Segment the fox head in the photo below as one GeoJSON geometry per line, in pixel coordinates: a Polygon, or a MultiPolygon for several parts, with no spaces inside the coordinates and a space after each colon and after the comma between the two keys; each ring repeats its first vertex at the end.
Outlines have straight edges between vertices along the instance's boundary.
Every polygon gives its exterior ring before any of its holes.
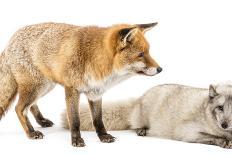
{"type": "Polygon", "coordinates": [[[115,37],[110,40],[113,40],[112,45],[115,45],[113,46],[114,52],[114,61],[113,63],[114,69],[119,70],[123,68],[124,69],[128,72],[131,73],[142,74],[150,76],[156,75],[162,71],[162,69],[154,59],[150,56],[149,51],[149,45],[147,41],[144,36],[145,32],[149,30],[154,27],[158,23],[149,23],[149,24],[127,25],[121,25],[115,26],[114,32],[113,36],[115,37]]]}
{"type": "Polygon", "coordinates": [[[221,85],[213,86],[215,85],[210,85],[209,90],[209,102],[208,104],[210,109],[210,113],[213,115],[213,119],[216,123],[219,128],[223,130],[230,131],[232,131],[232,85],[221,85]]]}

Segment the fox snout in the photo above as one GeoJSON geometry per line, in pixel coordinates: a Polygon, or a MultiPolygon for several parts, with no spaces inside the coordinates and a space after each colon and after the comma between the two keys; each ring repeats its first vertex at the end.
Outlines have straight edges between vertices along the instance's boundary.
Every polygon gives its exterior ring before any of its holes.
{"type": "Polygon", "coordinates": [[[148,76],[153,76],[161,72],[162,70],[162,68],[161,67],[155,68],[156,67],[151,67],[149,68],[145,67],[143,71],[144,74],[148,76]]]}
{"type": "Polygon", "coordinates": [[[150,67],[144,66],[146,67],[142,67],[137,73],[142,74],[149,76],[153,76],[161,72],[162,72],[163,69],[162,68],[158,66],[159,67],[151,66],[150,67]]]}
{"type": "Polygon", "coordinates": [[[145,61],[145,66],[142,71],[145,75],[149,76],[153,76],[159,73],[163,70],[155,61],[150,55],[148,55],[144,57],[145,61]]]}

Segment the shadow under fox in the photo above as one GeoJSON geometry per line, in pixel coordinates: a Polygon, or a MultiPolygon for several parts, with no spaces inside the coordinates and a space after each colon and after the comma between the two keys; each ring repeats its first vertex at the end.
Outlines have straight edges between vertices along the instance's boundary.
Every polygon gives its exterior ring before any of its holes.
{"type": "Polygon", "coordinates": [[[53,125],[51,121],[43,117],[36,103],[38,99],[46,94],[54,88],[56,83],[64,85],[69,124],[71,129],[72,146],[83,146],[85,145],[80,133],[79,106],[80,93],[84,93],[88,97],[94,125],[101,142],[113,142],[115,138],[106,132],[102,119],[101,99],[104,92],[114,85],[134,75],[140,74],[152,76],[162,71],[158,64],[153,60],[149,54],[149,46],[147,41],[144,36],[145,32],[155,26],[157,23],[134,25],[123,24],[106,27],[88,26],[84,27],[66,24],[56,23],[44,23],[24,27],[17,31],[11,39],[0,57],[0,119],[8,109],[15,96],[19,93],[19,99],[15,109],[18,117],[28,137],[34,139],[39,139],[43,138],[43,134],[39,131],[35,131],[28,118],[27,113],[30,110],[39,124],[43,127],[49,127],[53,125]]]}
{"type": "MultiPolygon", "coordinates": [[[[143,96],[137,99],[132,99],[116,102],[113,104],[106,104],[103,109],[103,120],[108,130],[118,130],[135,129],[138,136],[151,136],[195,143],[201,143],[215,145],[225,148],[232,148],[232,85],[225,84],[215,85],[217,86],[210,85],[209,89],[195,88],[186,86],[169,84],[171,85],[162,85],[154,87],[146,92],[143,96]]],[[[81,124],[81,130],[93,130],[93,126],[91,121],[90,114],[87,106],[81,106],[80,114],[81,124]]],[[[63,113],[63,125],[68,128],[66,113],[63,113]]]]}

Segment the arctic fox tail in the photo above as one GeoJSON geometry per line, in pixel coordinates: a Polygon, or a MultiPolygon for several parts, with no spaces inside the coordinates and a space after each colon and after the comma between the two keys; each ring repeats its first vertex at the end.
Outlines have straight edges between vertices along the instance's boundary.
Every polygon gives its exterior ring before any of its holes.
{"type": "Polygon", "coordinates": [[[11,71],[9,67],[5,62],[4,55],[5,54],[1,54],[0,57],[0,85],[1,83],[0,90],[0,120],[7,110],[13,101],[17,93],[17,84],[11,71]]]}
{"type": "MultiPolygon", "coordinates": [[[[111,103],[105,103],[103,106],[103,121],[105,126],[107,130],[125,130],[130,129],[130,125],[129,118],[130,114],[132,111],[137,101],[136,99],[130,99],[126,100],[123,100],[111,103]]],[[[89,108],[87,104],[80,106],[80,129],[83,131],[91,131],[95,130],[92,123],[91,114],[89,108]]],[[[62,115],[62,124],[65,128],[69,128],[66,111],[64,111],[62,115]]]]}

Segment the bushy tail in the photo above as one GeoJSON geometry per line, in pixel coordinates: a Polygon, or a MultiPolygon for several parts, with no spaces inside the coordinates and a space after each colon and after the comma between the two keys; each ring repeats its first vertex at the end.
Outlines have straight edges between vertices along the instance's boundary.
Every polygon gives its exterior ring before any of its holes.
{"type": "Polygon", "coordinates": [[[11,72],[9,67],[5,64],[4,59],[2,54],[0,57],[0,120],[7,110],[13,101],[17,93],[17,84],[11,72]]]}
{"type": "MultiPolygon", "coordinates": [[[[119,101],[112,103],[103,103],[103,121],[105,126],[107,130],[125,130],[129,129],[130,125],[129,120],[130,113],[131,113],[137,101],[136,99],[128,99],[130,100],[125,100],[119,101]]],[[[91,113],[87,104],[83,105],[81,103],[80,110],[80,125],[81,123],[80,129],[84,131],[93,131],[94,129],[92,122],[91,115],[91,113]]],[[[62,115],[62,121],[63,125],[65,128],[69,128],[66,111],[64,111],[62,115]]]]}

